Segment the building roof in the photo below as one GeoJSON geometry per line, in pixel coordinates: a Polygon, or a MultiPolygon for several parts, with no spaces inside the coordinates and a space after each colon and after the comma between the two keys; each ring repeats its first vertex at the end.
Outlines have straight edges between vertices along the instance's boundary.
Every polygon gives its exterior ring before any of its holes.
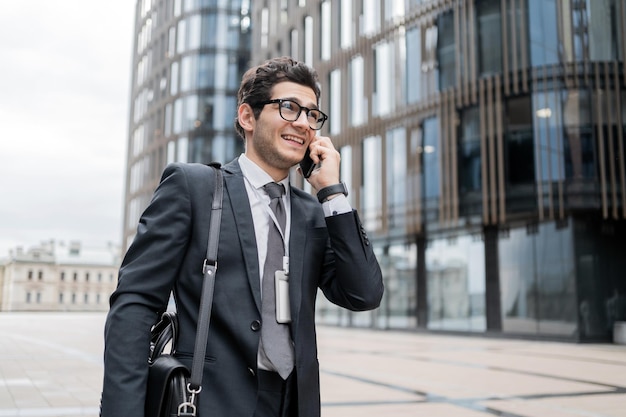
{"type": "Polygon", "coordinates": [[[115,267],[119,266],[120,258],[120,247],[112,243],[108,243],[106,246],[98,247],[84,247],[79,241],[73,241],[68,244],[64,242],[58,242],[51,240],[25,250],[21,247],[17,247],[16,249],[9,252],[9,257],[2,260],[2,264],[15,263],[44,263],[62,265],[113,266],[115,267]]]}

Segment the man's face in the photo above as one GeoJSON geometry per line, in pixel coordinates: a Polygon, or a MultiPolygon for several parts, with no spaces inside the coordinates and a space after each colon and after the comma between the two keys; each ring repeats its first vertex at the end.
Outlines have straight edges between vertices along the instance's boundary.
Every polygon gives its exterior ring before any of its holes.
{"type": "MultiPolygon", "coordinates": [[[[279,113],[279,103],[271,103],[264,106],[255,124],[251,137],[247,139],[246,155],[276,179],[285,177],[291,167],[299,163],[302,159],[307,148],[315,135],[315,131],[311,129],[304,110],[300,114],[297,120],[291,122],[283,119],[279,113]]],[[[286,81],[274,85],[270,99],[287,99],[295,102],[302,106],[312,109],[317,108],[315,92],[310,88],[293,82],[286,81]]]]}

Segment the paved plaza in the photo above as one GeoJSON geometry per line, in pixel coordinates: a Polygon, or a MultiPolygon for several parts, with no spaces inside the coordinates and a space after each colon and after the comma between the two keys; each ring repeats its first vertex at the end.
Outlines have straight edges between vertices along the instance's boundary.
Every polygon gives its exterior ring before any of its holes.
{"type": "MultiPolygon", "coordinates": [[[[444,417],[582,417],[626,417],[626,346],[606,344],[578,344],[477,337],[465,337],[404,332],[356,330],[330,327],[318,327],[321,371],[323,417],[444,417]]],[[[97,417],[102,375],[102,331],[105,315],[101,313],[0,313],[0,416],[97,417]]]]}

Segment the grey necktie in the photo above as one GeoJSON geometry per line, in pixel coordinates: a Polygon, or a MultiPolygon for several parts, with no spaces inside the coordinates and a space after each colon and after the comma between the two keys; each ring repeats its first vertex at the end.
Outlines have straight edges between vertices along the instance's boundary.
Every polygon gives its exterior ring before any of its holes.
{"type": "MultiPolygon", "coordinates": [[[[288,377],[294,367],[294,354],[288,325],[276,322],[275,271],[283,269],[284,246],[281,234],[278,230],[276,225],[273,221],[269,226],[267,254],[263,272],[262,315],[263,322],[261,334],[262,351],[284,380],[288,377]]],[[[270,207],[274,213],[282,231],[285,230],[286,217],[284,207],[281,198],[285,191],[282,184],[271,182],[263,187],[270,197],[270,207]]]]}

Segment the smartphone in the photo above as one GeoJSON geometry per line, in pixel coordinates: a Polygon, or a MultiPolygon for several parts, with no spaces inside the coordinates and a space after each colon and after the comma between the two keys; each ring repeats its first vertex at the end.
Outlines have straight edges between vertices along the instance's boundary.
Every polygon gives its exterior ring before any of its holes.
{"type": "Polygon", "coordinates": [[[309,148],[307,148],[303,159],[300,163],[300,167],[304,178],[309,178],[316,166],[310,156],[310,152],[309,148]]]}

